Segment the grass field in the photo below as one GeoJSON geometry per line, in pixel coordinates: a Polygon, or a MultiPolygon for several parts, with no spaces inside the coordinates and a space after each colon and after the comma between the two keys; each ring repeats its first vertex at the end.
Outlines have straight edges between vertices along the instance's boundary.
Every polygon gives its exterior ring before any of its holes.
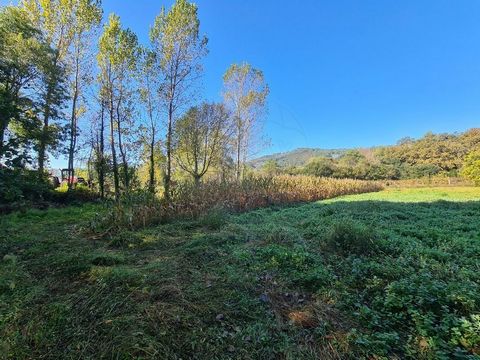
{"type": "Polygon", "coordinates": [[[82,228],[101,207],[92,205],[11,214],[0,219],[0,356],[13,359],[85,358],[236,359],[452,359],[480,359],[480,188],[444,188],[391,189],[377,193],[348,196],[327,201],[289,207],[273,207],[231,216],[217,210],[197,221],[173,222],[134,232],[123,232],[107,239],[95,240],[84,237],[82,228]]]}

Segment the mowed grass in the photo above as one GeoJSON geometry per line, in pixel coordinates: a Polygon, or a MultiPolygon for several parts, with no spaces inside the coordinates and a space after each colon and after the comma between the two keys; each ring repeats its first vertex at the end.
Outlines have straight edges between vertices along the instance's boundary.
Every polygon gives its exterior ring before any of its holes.
{"type": "Polygon", "coordinates": [[[473,201],[480,201],[480,189],[476,187],[462,187],[457,187],[405,188],[388,188],[383,191],[374,193],[366,193],[352,196],[350,195],[339,197],[327,201],[327,202],[350,201],[378,201],[401,202],[431,202],[443,200],[446,201],[460,202],[473,201]]]}
{"type": "Polygon", "coordinates": [[[480,188],[423,188],[419,189],[395,189],[291,207],[273,207],[231,216],[217,210],[196,221],[178,221],[134,232],[123,232],[101,240],[88,238],[82,229],[101,208],[93,205],[11,214],[0,219],[0,357],[8,359],[89,359],[111,358],[178,359],[452,359],[478,359],[480,352],[480,188]]]}

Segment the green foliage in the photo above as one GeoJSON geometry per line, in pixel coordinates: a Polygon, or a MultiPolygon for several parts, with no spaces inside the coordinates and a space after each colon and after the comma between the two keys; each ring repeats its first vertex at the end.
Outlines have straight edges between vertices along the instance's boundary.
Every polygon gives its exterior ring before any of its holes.
{"type": "Polygon", "coordinates": [[[52,92],[52,101],[49,111],[55,117],[58,113],[59,107],[65,99],[64,78],[63,67],[55,63],[56,50],[46,42],[40,29],[36,28],[28,18],[28,13],[16,7],[8,6],[0,10],[0,135],[0,156],[7,166],[25,166],[25,162],[30,162],[30,152],[33,145],[37,145],[44,138],[53,143],[59,134],[57,127],[53,126],[43,129],[40,119],[44,109],[44,96],[46,92],[52,92]]]}
{"type": "Polygon", "coordinates": [[[202,215],[199,219],[200,224],[205,227],[212,230],[217,230],[227,223],[228,218],[228,214],[223,208],[219,207],[214,207],[213,209],[209,210],[206,214],[202,215]]]}
{"type": "Polygon", "coordinates": [[[335,223],[327,233],[324,240],[323,246],[330,251],[346,256],[351,255],[361,256],[366,255],[373,255],[379,250],[378,243],[378,235],[370,228],[360,223],[349,220],[342,220],[342,221],[335,223]]]}
{"type": "Polygon", "coordinates": [[[236,179],[238,180],[243,174],[247,159],[255,147],[261,146],[262,140],[259,136],[262,128],[260,120],[265,110],[269,88],[265,80],[263,72],[247,63],[233,64],[228,68],[223,77],[224,85],[224,97],[227,108],[231,113],[233,118],[232,131],[233,131],[232,140],[233,155],[235,164],[236,179]]]}
{"type": "Polygon", "coordinates": [[[273,159],[280,165],[280,171],[292,174],[301,174],[339,178],[350,178],[372,180],[392,180],[425,178],[430,179],[435,176],[452,177],[457,177],[465,163],[466,155],[475,151],[480,143],[480,130],[475,128],[459,134],[433,134],[429,133],[417,140],[409,139],[399,141],[397,145],[354,150],[344,150],[298,149],[290,152],[268,156],[252,161],[252,165],[261,170],[261,164],[273,159]]]}
{"type": "Polygon", "coordinates": [[[271,207],[226,217],[220,227],[203,226],[200,221],[174,221],[135,231],[122,231],[100,240],[72,230],[89,221],[95,213],[105,213],[107,209],[99,205],[14,213],[0,217],[0,348],[9,358],[46,357],[63,358],[77,352],[86,358],[201,358],[376,359],[477,359],[479,352],[479,329],[480,295],[478,269],[478,219],[480,192],[473,188],[458,188],[393,190],[352,196],[293,207],[271,207]]]}
{"type": "Polygon", "coordinates": [[[305,166],[303,171],[306,175],[310,175],[322,177],[329,177],[333,175],[335,171],[335,164],[334,160],[329,158],[316,157],[309,160],[305,166]]]}
{"type": "Polygon", "coordinates": [[[12,170],[4,168],[6,169],[0,169],[0,204],[6,205],[7,204],[14,208],[14,207],[33,202],[44,201],[51,199],[53,188],[47,178],[39,178],[37,173],[35,171],[19,169],[12,170]]]}
{"type": "Polygon", "coordinates": [[[202,177],[213,167],[219,164],[223,155],[221,151],[227,144],[229,140],[228,135],[229,130],[228,115],[223,105],[204,103],[197,107],[190,108],[184,116],[175,123],[174,136],[173,142],[176,155],[176,163],[185,171],[193,177],[193,180],[199,183],[202,177]]]}
{"type": "Polygon", "coordinates": [[[280,175],[278,174],[282,173],[282,169],[279,165],[277,161],[273,160],[268,160],[262,165],[261,170],[264,173],[269,176],[280,175]]]}
{"type": "Polygon", "coordinates": [[[480,151],[473,151],[466,156],[465,161],[462,170],[462,175],[468,179],[474,181],[475,185],[480,185],[480,151]]]}

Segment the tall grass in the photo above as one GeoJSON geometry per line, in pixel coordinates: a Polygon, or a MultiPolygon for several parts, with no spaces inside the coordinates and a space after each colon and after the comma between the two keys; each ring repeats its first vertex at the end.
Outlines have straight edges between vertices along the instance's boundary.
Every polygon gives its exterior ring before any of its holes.
{"type": "Polygon", "coordinates": [[[229,212],[240,212],[273,205],[290,204],[322,200],[344,195],[378,191],[383,188],[381,184],[377,182],[347,179],[322,178],[311,176],[280,175],[272,177],[260,176],[254,176],[246,178],[238,182],[224,182],[211,180],[198,185],[188,182],[179,183],[175,186],[169,203],[144,192],[136,192],[126,195],[117,203],[109,204],[107,211],[100,214],[92,222],[92,227],[96,232],[101,231],[108,232],[112,230],[123,228],[134,229],[172,218],[195,218],[206,214],[213,209],[222,209],[229,212]]]}

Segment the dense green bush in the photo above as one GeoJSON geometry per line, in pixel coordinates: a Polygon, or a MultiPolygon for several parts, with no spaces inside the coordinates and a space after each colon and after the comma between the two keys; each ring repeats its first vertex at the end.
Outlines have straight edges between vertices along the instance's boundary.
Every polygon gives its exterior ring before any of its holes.
{"type": "Polygon", "coordinates": [[[10,169],[4,168],[0,170],[0,204],[9,204],[34,201],[48,200],[51,195],[53,188],[52,186],[46,177],[39,177],[38,172],[24,169],[10,169]]]}
{"type": "Polygon", "coordinates": [[[370,228],[361,223],[356,222],[348,219],[336,222],[327,233],[324,240],[323,245],[327,250],[344,255],[354,254],[355,255],[371,255],[379,250],[379,246],[378,235],[370,228]]]}
{"type": "Polygon", "coordinates": [[[37,171],[22,169],[10,169],[4,168],[0,170],[0,212],[6,212],[29,207],[38,207],[43,208],[50,205],[84,203],[82,202],[92,201],[98,198],[98,194],[87,187],[82,185],[77,185],[74,189],[68,190],[66,186],[55,189],[47,176],[40,177],[37,171]]]}

